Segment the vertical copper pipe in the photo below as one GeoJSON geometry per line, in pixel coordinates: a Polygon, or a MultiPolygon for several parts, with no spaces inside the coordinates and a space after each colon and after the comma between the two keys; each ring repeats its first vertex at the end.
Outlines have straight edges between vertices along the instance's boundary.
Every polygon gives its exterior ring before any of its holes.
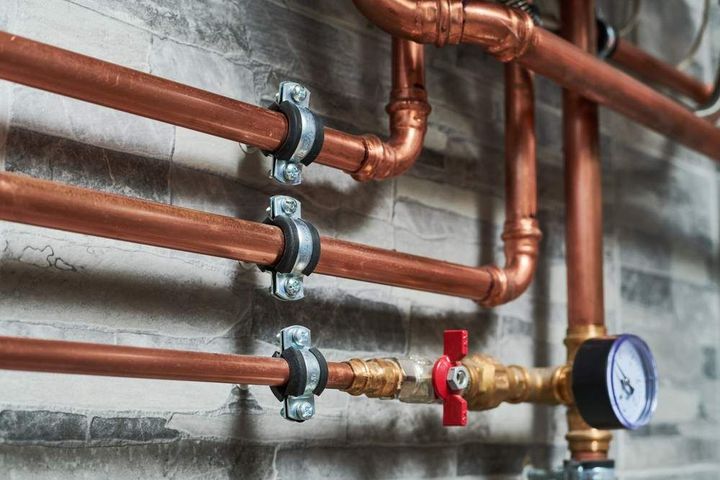
{"type": "Polygon", "coordinates": [[[427,119],[431,109],[427,99],[425,80],[424,45],[408,40],[392,37],[392,90],[386,110],[389,116],[390,137],[384,142],[377,136],[368,134],[363,136],[366,147],[366,157],[361,167],[353,176],[356,180],[384,179],[402,174],[414,164],[421,152],[427,128],[427,119]]]}
{"type": "MultiPolygon", "coordinates": [[[[601,329],[604,323],[602,194],[602,176],[599,152],[599,133],[597,105],[574,91],[563,90],[563,130],[565,165],[565,181],[567,213],[566,238],[567,289],[568,297],[568,338],[573,338],[579,331],[588,332],[601,329]]],[[[561,0],[561,12],[563,35],[572,43],[584,51],[594,54],[596,43],[595,1],[590,0],[561,0]]],[[[572,458],[577,461],[606,459],[610,440],[610,433],[590,428],[582,419],[575,407],[568,408],[568,440],[572,458]]],[[[568,361],[573,358],[576,344],[568,341],[568,361]]]]}
{"type": "Polygon", "coordinates": [[[527,289],[534,276],[539,246],[542,235],[536,219],[537,207],[536,150],[534,106],[534,89],[533,74],[515,62],[510,62],[505,65],[505,150],[506,172],[505,186],[506,190],[506,219],[502,236],[506,260],[504,268],[490,267],[490,271],[493,275],[493,286],[490,296],[481,303],[485,306],[492,306],[506,303],[516,298],[527,289]]]}
{"type": "MultiPolygon", "coordinates": [[[[287,382],[289,374],[288,362],[279,358],[210,353],[63,341],[31,339],[12,337],[0,337],[0,369],[42,372],[173,380],[277,386],[287,382]]],[[[352,370],[347,363],[329,362],[328,388],[343,389],[352,384],[354,377],[352,370]]]]}
{"type": "Polygon", "coordinates": [[[623,39],[619,39],[616,47],[609,59],[628,70],[647,82],[667,87],[683,95],[701,105],[709,103],[712,93],[713,87],[694,78],[675,67],[657,58],[623,39]]]}

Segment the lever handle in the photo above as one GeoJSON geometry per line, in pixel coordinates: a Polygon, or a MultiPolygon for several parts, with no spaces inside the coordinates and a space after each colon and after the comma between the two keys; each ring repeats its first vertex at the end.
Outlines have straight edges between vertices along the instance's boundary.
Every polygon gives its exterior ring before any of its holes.
{"type": "Polygon", "coordinates": [[[452,390],[448,384],[448,373],[452,367],[462,367],[461,360],[468,354],[468,332],[464,330],[445,330],[444,335],[444,353],[435,363],[433,367],[433,384],[436,396],[443,400],[443,426],[465,426],[467,422],[467,401],[461,396],[460,391],[452,390]]]}

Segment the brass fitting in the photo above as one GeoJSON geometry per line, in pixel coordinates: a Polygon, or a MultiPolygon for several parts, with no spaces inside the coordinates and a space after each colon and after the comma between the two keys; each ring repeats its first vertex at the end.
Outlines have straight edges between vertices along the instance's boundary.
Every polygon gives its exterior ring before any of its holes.
{"type": "MultiPolygon", "coordinates": [[[[574,405],[570,405],[567,412],[568,431],[566,438],[573,459],[582,461],[591,460],[602,460],[607,458],[612,436],[611,432],[597,429],[590,427],[582,418],[574,405]]],[[[604,325],[582,325],[568,327],[565,343],[567,351],[568,370],[572,364],[577,351],[582,343],[591,338],[607,336],[607,331],[604,325]]],[[[569,388],[571,382],[567,381],[569,388]]]]}
{"type": "Polygon", "coordinates": [[[437,400],[432,382],[432,371],[434,363],[427,359],[410,357],[400,359],[392,358],[363,360],[359,359],[352,359],[346,362],[352,369],[355,377],[353,382],[345,391],[353,396],[365,395],[370,398],[395,399],[408,403],[435,403],[437,400]]]}
{"type": "Polygon", "coordinates": [[[570,371],[568,366],[529,369],[515,365],[505,366],[490,356],[478,354],[474,354],[464,358],[462,362],[468,370],[470,375],[470,384],[463,395],[467,401],[469,410],[486,410],[495,408],[504,402],[509,403],[539,403],[551,405],[566,404],[572,404],[572,397],[569,385],[570,371]]]}
{"type": "Polygon", "coordinates": [[[354,374],[354,378],[353,382],[345,391],[350,394],[355,396],[364,395],[371,398],[384,398],[389,399],[396,398],[400,391],[404,376],[401,368],[397,360],[389,358],[384,359],[372,359],[368,360],[352,359],[346,362],[351,368],[354,374]]]}

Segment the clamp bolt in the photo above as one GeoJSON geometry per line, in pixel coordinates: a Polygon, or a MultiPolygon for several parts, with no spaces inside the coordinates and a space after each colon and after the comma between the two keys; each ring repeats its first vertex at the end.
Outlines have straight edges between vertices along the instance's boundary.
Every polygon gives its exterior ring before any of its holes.
{"type": "Polygon", "coordinates": [[[469,384],[469,373],[466,367],[462,366],[451,367],[448,371],[447,378],[448,386],[451,390],[456,391],[460,391],[465,389],[469,384]]]}
{"type": "Polygon", "coordinates": [[[283,202],[282,209],[286,214],[291,215],[292,215],[297,212],[298,207],[298,203],[295,199],[291,198],[286,198],[283,202]]]}
{"type": "Polygon", "coordinates": [[[293,333],[292,338],[295,343],[301,346],[308,346],[310,338],[309,332],[305,329],[296,329],[293,333]]]}
{"type": "Polygon", "coordinates": [[[299,279],[291,277],[285,281],[285,290],[289,297],[296,297],[302,290],[302,283],[299,279]]]}
{"type": "Polygon", "coordinates": [[[296,84],[292,89],[291,96],[294,101],[299,103],[304,101],[307,97],[307,91],[302,85],[296,84]]]}
{"type": "Polygon", "coordinates": [[[288,163],[285,167],[283,177],[288,181],[293,182],[297,181],[300,176],[300,168],[294,163],[288,163]]]}
{"type": "Polygon", "coordinates": [[[295,407],[295,412],[296,416],[303,420],[303,421],[308,420],[313,417],[314,413],[314,406],[310,402],[304,401],[298,403],[295,407]]]}

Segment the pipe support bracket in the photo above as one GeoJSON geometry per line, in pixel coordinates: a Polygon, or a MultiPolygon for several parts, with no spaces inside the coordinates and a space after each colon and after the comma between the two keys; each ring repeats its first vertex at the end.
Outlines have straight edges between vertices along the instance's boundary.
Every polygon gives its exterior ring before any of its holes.
{"type": "Polygon", "coordinates": [[[292,197],[281,195],[271,197],[268,212],[268,216],[264,223],[274,225],[281,229],[284,239],[283,252],[279,260],[274,266],[261,268],[262,271],[270,271],[272,280],[270,292],[276,298],[286,301],[295,301],[304,298],[304,277],[312,273],[319,262],[321,247],[320,237],[316,228],[310,223],[301,218],[301,203],[292,197]]]}
{"type": "Polygon", "coordinates": [[[324,357],[317,348],[311,347],[311,332],[306,327],[295,325],[283,329],[278,335],[280,343],[280,351],[274,352],[273,357],[283,358],[288,364],[290,372],[288,381],[284,386],[270,388],[277,399],[284,403],[280,413],[286,419],[297,422],[303,422],[313,417],[315,412],[314,396],[319,396],[324,390],[328,381],[328,366],[324,357]]]}
{"type": "Polygon", "coordinates": [[[321,151],[324,141],[324,126],[322,120],[315,115],[309,108],[310,91],[305,87],[297,82],[281,82],[275,103],[270,106],[271,110],[279,111],[285,115],[288,124],[287,135],[280,147],[272,152],[264,152],[273,156],[273,165],[270,176],[279,182],[288,185],[299,185],[302,181],[302,167],[310,165],[321,151]]]}

